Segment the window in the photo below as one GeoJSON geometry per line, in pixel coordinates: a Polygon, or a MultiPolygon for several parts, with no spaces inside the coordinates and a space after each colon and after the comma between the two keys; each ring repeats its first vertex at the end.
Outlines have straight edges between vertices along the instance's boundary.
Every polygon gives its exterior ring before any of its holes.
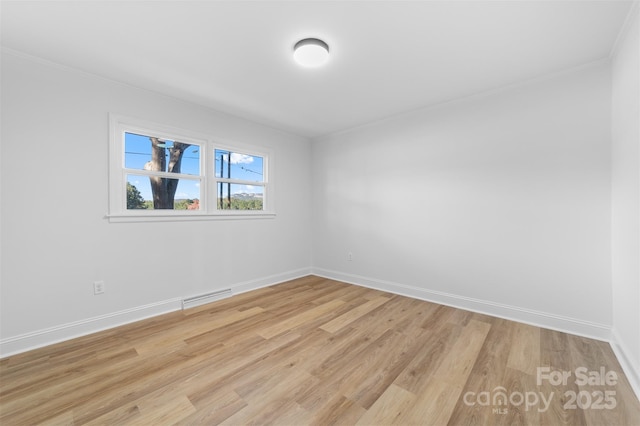
{"type": "Polygon", "coordinates": [[[229,150],[215,149],[215,170],[217,197],[217,209],[222,210],[263,210],[264,190],[264,158],[256,155],[244,154],[229,150]]]}
{"type": "Polygon", "coordinates": [[[170,140],[154,135],[129,133],[124,131],[124,169],[126,174],[127,210],[173,209],[178,210],[200,210],[198,201],[202,198],[201,192],[203,176],[201,172],[200,162],[203,149],[203,144],[192,141],[184,142],[188,139],[170,140]]]}
{"type": "Polygon", "coordinates": [[[165,220],[184,220],[218,218],[237,218],[273,216],[273,188],[268,175],[268,164],[272,156],[266,151],[246,146],[216,142],[205,136],[156,124],[142,122],[117,116],[111,116],[110,161],[110,208],[109,217],[111,221],[165,220]]]}

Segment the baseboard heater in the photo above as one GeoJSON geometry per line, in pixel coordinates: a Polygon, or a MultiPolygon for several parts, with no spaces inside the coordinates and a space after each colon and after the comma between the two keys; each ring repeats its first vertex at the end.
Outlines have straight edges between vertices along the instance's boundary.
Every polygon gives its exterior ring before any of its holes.
{"type": "Polygon", "coordinates": [[[233,295],[231,288],[200,295],[190,297],[182,299],[182,308],[183,310],[210,303],[214,301],[223,299],[233,295]]]}

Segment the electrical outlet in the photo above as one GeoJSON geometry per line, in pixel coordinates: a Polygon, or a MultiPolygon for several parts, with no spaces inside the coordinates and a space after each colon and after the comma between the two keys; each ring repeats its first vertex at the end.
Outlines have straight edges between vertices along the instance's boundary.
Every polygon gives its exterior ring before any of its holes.
{"type": "Polygon", "coordinates": [[[105,292],[105,285],[104,281],[95,281],[94,284],[94,293],[95,295],[102,294],[105,292]]]}
{"type": "Polygon", "coordinates": [[[347,260],[349,261],[353,261],[353,254],[352,252],[348,252],[347,256],[347,260]]]}

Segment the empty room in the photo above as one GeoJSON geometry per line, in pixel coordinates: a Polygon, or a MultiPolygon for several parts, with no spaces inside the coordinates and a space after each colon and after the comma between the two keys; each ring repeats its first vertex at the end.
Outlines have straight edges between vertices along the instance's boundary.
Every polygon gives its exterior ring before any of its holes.
{"type": "Polygon", "coordinates": [[[419,1],[59,1],[1,0],[0,303],[0,424],[5,425],[447,425],[640,425],[640,1],[525,0],[419,1]]]}

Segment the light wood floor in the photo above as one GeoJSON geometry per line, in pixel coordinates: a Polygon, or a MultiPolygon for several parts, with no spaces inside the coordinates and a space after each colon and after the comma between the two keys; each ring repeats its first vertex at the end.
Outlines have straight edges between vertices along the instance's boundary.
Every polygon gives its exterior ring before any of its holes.
{"type": "Polygon", "coordinates": [[[307,424],[420,425],[463,424],[640,425],[640,406],[608,344],[601,342],[311,276],[244,294],[184,312],[176,312],[0,360],[0,425],[46,424],[229,425],[264,424],[301,425],[307,424]],[[580,385],[581,367],[591,374],[614,371],[618,378],[615,385],[580,385]],[[554,386],[546,378],[538,385],[538,368],[550,367],[548,373],[552,380],[569,371],[567,383],[554,386]]]}

